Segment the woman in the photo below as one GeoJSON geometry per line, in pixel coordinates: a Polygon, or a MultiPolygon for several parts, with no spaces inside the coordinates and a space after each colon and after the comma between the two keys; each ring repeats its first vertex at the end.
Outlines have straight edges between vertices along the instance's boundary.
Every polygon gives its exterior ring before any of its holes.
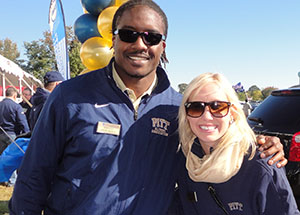
{"type": "Polygon", "coordinates": [[[199,76],[190,83],[185,92],[179,112],[179,133],[183,153],[186,158],[186,168],[182,168],[178,184],[180,199],[183,207],[184,213],[189,215],[198,214],[208,215],[223,214],[237,215],[276,214],[280,215],[287,214],[300,214],[283,168],[279,169],[275,166],[269,166],[265,159],[261,159],[256,148],[256,138],[247,121],[235,92],[230,84],[223,75],[219,74],[206,73],[199,76]]]}

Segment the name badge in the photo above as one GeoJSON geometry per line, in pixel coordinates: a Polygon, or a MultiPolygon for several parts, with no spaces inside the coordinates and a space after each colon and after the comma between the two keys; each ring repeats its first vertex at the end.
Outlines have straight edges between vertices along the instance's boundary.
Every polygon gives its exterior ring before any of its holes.
{"type": "Polygon", "coordinates": [[[110,134],[119,136],[120,132],[121,125],[117,124],[115,124],[104,122],[98,122],[97,129],[97,133],[110,134]]]}

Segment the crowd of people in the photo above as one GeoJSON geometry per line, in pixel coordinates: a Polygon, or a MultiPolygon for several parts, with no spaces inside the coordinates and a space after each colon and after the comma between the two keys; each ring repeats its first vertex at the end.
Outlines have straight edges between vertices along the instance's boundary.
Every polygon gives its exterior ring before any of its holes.
{"type": "MultiPolygon", "coordinates": [[[[22,96],[23,100],[19,103],[17,103],[18,92],[15,87],[8,87],[5,92],[5,97],[0,103],[0,156],[6,148],[19,136],[23,136],[25,135],[30,136],[42,108],[46,100],[54,88],[60,83],[64,80],[64,79],[60,73],[56,71],[50,71],[45,74],[44,79],[44,88],[38,87],[36,91],[32,96],[32,91],[29,87],[24,88],[22,92],[22,96]]],[[[1,184],[6,186],[13,185],[15,174],[13,174],[12,180],[5,182],[1,182],[1,184]]]]}
{"type": "MultiPolygon", "coordinates": [[[[9,205],[10,214],[52,214],[111,215],[126,214],[130,215],[191,214],[220,214],[225,211],[229,214],[273,214],[299,214],[282,168],[287,163],[279,139],[275,137],[255,137],[250,128],[246,126],[246,118],[236,99],[224,84],[222,76],[215,74],[204,74],[190,83],[183,97],[171,87],[164,67],[168,61],[165,50],[168,27],[167,17],[160,7],[151,0],[129,0],[117,9],[112,24],[114,55],[108,66],[71,79],[60,84],[45,98],[21,166],[9,205]],[[221,190],[222,202],[226,203],[221,207],[217,206],[212,197],[208,196],[208,190],[221,190]],[[246,177],[256,178],[252,193],[251,186],[245,181],[246,177]]],[[[33,102],[32,111],[37,103],[33,102]]],[[[55,78],[58,83],[63,80],[55,78]]]]}
{"type": "Polygon", "coordinates": [[[13,87],[8,87],[10,88],[7,88],[5,93],[5,97],[0,103],[0,130],[1,128],[0,135],[0,156],[2,153],[11,142],[15,139],[17,135],[19,135],[23,133],[29,132],[29,128],[27,120],[25,114],[21,105],[16,102],[18,94],[17,90],[13,87]]]}

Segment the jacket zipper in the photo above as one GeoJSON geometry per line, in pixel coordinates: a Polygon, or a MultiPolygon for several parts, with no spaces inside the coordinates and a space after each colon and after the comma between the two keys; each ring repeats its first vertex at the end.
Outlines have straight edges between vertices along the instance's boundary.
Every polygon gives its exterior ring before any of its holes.
{"type": "Polygon", "coordinates": [[[137,110],[134,110],[134,121],[136,121],[138,117],[138,113],[137,110]]]}
{"type": "Polygon", "coordinates": [[[226,215],[230,215],[226,210],[221,201],[218,197],[215,189],[210,185],[208,187],[208,191],[209,191],[212,197],[215,201],[217,205],[221,208],[226,215]]]}

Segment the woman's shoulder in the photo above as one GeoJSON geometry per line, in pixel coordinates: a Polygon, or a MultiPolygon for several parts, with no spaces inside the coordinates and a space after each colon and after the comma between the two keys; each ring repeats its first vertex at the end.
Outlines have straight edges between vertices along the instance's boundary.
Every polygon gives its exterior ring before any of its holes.
{"type": "Polygon", "coordinates": [[[270,165],[269,166],[268,161],[271,157],[261,158],[260,156],[261,154],[262,153],[257,150],[253,158],[250,160],[247,159],[246,165],[252,169],[254,169],[258,175],[259,173],[263,175],[268,174],[273,177],[275,173],[284,174],[285,176],[285,169],[283,168],[277,168],[276,163],[272,165],[270,165]]]}

